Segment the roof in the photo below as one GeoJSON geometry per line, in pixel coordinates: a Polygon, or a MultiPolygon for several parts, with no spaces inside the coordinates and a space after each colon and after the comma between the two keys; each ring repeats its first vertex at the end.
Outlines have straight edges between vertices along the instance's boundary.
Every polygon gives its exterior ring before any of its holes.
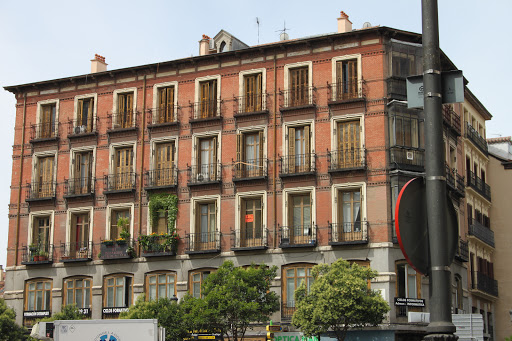
{"type": "Polygon", "coordinates": [[[510,136],[506,136],[508,137],[503,137],[489,138],[486,140],[488,144],[505,143],[507,142],[512,143],[512,137],[510,136]]]}

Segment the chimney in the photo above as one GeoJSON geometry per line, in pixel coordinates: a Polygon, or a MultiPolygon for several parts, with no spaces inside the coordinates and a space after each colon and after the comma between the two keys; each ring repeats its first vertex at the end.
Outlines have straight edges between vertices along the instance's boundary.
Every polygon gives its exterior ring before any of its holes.
{"type": "Polygon", "coordinates": [[[345,12],[341,11],[340,14],[340,18],[336,19],[338,20],[338,33],[343,33],[352,31],[352,23],[349,19],[349,17],[345,12]]]}
{"type": "Polygon", "coordinates": [[[91,73],[94,73],[107,71],[107,63],[105,63],[105,57],[95,54],[95,59],[91,60],[91,73]]]}
{"type": "Polygon", "coordinates": [[[202,38],[199,42],[199,55],[208,55],[210,52],[210,37],[204,34],[203,33],[202,38]]]}

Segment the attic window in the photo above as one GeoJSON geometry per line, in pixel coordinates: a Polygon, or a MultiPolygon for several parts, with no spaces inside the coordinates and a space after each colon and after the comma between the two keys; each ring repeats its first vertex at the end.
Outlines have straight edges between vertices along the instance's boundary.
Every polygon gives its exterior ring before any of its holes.
{"type": "Polygon", "coordinates": [[[224,40],[220,45],[219,52],[224,52],[224,50],[226,46],[226,42],[224,40]]]}

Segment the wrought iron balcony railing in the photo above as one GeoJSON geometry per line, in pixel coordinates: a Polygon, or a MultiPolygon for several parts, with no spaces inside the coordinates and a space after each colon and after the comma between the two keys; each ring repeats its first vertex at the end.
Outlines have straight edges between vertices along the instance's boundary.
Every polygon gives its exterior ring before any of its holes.
{"type": "Polygon", "coordinates": [[[247,159],[245,160],[235,161],[233,164],[233,178],[235,181],[239,180],[243,180],[259,178],[267,178],[268,160],[266,159],[247,159]]]}
{"type": "Polygon", "coordinates": [[[236,251],[239,250],[264,249],[268,248],[268,231],[263,225],[259,228],[255,228],[250,230],[243,231],[239,230],[234,231],[231,235],[231,249],[236,251]]]}
{"type": "Polygon", "coordinates": [[[255,113],[263,113],[267,111],[268,105],[267,101],[269,97],[266,93],[255,93],[253,94],[248,94],[243,96],[235,97],[235,116],[248,114],[255,113]]]}
{"type": "Polygon", "coordinates": [[[171,168],[155,169],[151,171],[146,172],[144,176],[145,176],[144,183],[146,189],[159,188],[168,188],[177,186],[178,173],[176,166],[171,168]]]}
{"type": "Polygon", "coordinates": [[[54,199],[56,195],[56,182],[52,181],[37,181],[30,183],[27,187],[27,192],[26,201],[32,201],[47,200],[54,199]]]}
{"type": "Polygon", "coordinates": [[[457,193],[462,197],[466,196],[465,195],[465,177],[457,173],[456,176],[456,181],[457,193]]]}
{"type": "Polygon", "coordinates": [[[127,110],[125,111],[117,112],[113,112],[107,116],[108,122],[109,131],[121,130],[132,129],[137,128],[137,111],[131,110],[127,110]]]}
{"type": "Polygon", "coordinates": [[[477,238],[483,242],[493,247],[495,247],[494,233],[491,229],[486,227],[477,220],[476,219],[472,219],[471,223],[469,226],[469,235],[477,238]]]}
{"type": "Polygon", "coordinates": [[[442,110],[443,114],[443,120],[457,135],[461,135],[461,123],[460,116],[457,114],[455,112],[449,105],[444,105],[442,110]]]}
{"type": "Polygon", "coordinates": [[[293,89],[285,90],[280,90],[280,109],[289,109],[306,106],[316,105],[316,88],[313,86],[306,86],[302,87],[298,87],[293,89]]]}
{"type": "Polygon", "coordinates": [[[134,191],[136,184],[136,173],[132,172],[127,172],[123,173],[119,173],[106,175],[104,177],[104,192],[108,194],[108,193],[121,192],[134,191]]]}
{"type": "Polygon", "coordinates": [[[291,320],[292,317],[296,309],[294,300],[288,300],[284,301],[284,299],[281,304],[281,319],[284,320],[291,320]]]}
{"type": "Polygon", "coordinates": [[[359,221],[355,222],[335,223],[329,223],[329,244],[332,245],[357,244],[364,244],[368,243],[367,222],[365,221],[359,221]]]}
{"type": "Polygon", "coordinates": [[[459,238],[458,248],[455,257],[462,262],[468,262],[469,260],[469,249],[468,242],[464,240],[460,239],[459,238]]]}
{"type": "Polygon", "coordinates": [[[282,248],[299,247],[316,246],[317,242],[316,233],[317,235],[317,226],[313,224],[308,225],[299,225],[281,226],[279,229],[279,246],[282,248]]]}
{"type": "Polygon", "coordinates": [[[285,156],[280,158],[280,176],[282,177],[298,175],[309,174],[316,172],[316,153],[309,153],[307,154],[297,154],[289,156],[285,156]]]}
{"type": "Polygon", "coordinates": [[[390,165],[395,168],[402,169],[417,171],[423,171],[425,165],[424,154],[424,150],[400,146],[394,146],[389,148],[390,158],[390,165]]]}
{"type": "Polygon", "coordinates": [[[44,243],[42,244],[37,244],[26,246],[22,246],[21,250],[22,252],[22,260],[21,264],[29,265],[30,264],[49,264],[53,262],[54,252],[54,248],[53,244],[44,243]]]}
{"type": "Polygon", "coordinates": [[[353,148],[349,149],[332,151],[328,151],[329,172],[343,171],[347,170],[360,169],[365,169],[365,150],[362,148],[353,148]]]}
{"type": "Polygon", "coordinates": [[[488,148],[486,140],[473,128],[469,122],[466,122],[465,127],[465,137],[467,138],[476,146],[486,155],[488,154],[488,148]]]}
{"type": "Polygon", "coordinates": [[[208,164],[203,164],[199,165],[189,166],[188,171],[188,185],[199,185],[213,183],[220,183],[222,176],[222,164],[218,163],[212,163],[208,164]]]}
{"type": "Polygon", "coordinates": [[[61,243],[60,252],[60,262],[68,262],[87,261],[92,259],[93,255],[93,243],[89,241],[85,241],[81,242],[77,242],[61,243]]]}
{"type": "Polygon", "coordinates": [[[211,100],[204,100],[197,102],[191,104],[191,121],[205,120],[212,119],[217,119],[222,117],[222,107],[223,101],[218,99],[211,100]]]}
{"type": "Polygon", "coordinates": [[[174,241],[174,236],[170,234],[161,234],[163,235],[158,235],[140,236],[138,241],[141,248],[141,257],[148,257],[171,256],[176,255],[177,247],[177,241],[174,241]]]}
{"type": "Polygon", "coordinates": [[[220,239],[221,241],[221,233],[217,231],[210,232],[190,233],[186,234],[186,248],[185,252],[190,254],[191,253],[205,253],[220,252],[221,248],[220,239]]]}
{"type": "Polygon", "coordinates": [[[92,195],[95,191],[95,178],[91,177],[79,177],[77,178],[65,179],[64,186],[64,196],[67,197],[79,196],[88,195],[92,195]]]}
{"type": "Polygon", "coordinates": [[[59,123],[55,122],[50,122],[46,123],[42,123],[36,124],[31,125],[31,142],[39,140],[55,139],[59,137],[59,123]]]}
{"type": "Polygon", "coordinates": [[[491,189],[489,185],[487,184],[480,178],[474,173],[471,171],[467,171],[468,175],[467,182],[468,186],[474,189],[480,194],[488,200],[491,201],[491,189]]]}
{"type": "Polygon", "coordinates": [[[177,123],[178,121],[178,117],[179,105],[168,105],[160,108],[147,109],[147,118],[148,126],[156,126],[177,123]]]}
{"type": "Polygon", "coordinates": [[[493,296],[498,297],[498,284],[497,280],[491,278],[485,274],[481,272],[478,271],[476,274],[476,287],[474,282],[473,284],[473,289],[476,289],[484,292],[488,294],[493,296]]]}
{"type": "Polygon", "coordinates": [[[98,126],[99,120],[96,118],[87,122],[84,122],[80,120],[69,120],[67,124],[67,132],[68,138],[73,138],[82,136],[86,136],[97,133],[98,126]]]}
{"type": "Polygon", "coordinates": [[[363,80],[348,80],[345,82],[340,81],[336,82],[338,83],[327,84],[328,96],[330,103],[340,102],[351,101],[364,98],[363,87],[363,80]]]}
{"type": "Polygon", "coordinates": [[[398,77],[394,76],[393,77],[389,77],[386,82],[387,84],[387,92],[389,99],[407,100],[406,83],[406,79],[402,77],[398,77]]]}

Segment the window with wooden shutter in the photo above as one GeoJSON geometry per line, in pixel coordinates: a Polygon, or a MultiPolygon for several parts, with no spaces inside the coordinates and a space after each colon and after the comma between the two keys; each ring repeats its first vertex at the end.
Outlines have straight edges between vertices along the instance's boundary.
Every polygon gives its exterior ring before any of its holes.
{"type": "Polygon", "coordinates": [[[38,158],[37,172],[37,193],[39,198],[50,197],[54,195],[54,177],[53,173],[54,163],[54,156],[47,156],[38,158]]]}
{"type": "Polygon", "coordinates": [[[124,209],[120,209],[112,210],[111,212],[110,233],[110,239],[113,240],[120,238],[120,235],[122,228],[121,226],[118,226],[118,222],[119,218],[127,218],[131,220],[130,214],[130,210],[131,209],[128,208],[124,209]]]}
{"type": "Polygon", "coordinates": [[[174,145],[173,141],[168,143],[160,143],[155,145],[155,160],[154,181],[156,186],[170,185],[174,183],[174,174],[173,170],[174,166],[174,145]]]}
{"type": "Polygon", "coordinates": [[[262,241],[263,234],[262,205],[262,197],[256,197],[252,198],[244,198],[241,202],[241,216],[240,247],[246,247],[263,246],[263,239],[262,241]]]}
{"type": "Polygon", "coordinates": [[[77,119],[76,126],[80,128],[80,133],[93,131],[93,116],[94,98],[86,98],[84,99],[78,99],[77,115],[77,119]]]}
{"type": "Polygon", "coordinates": [[[133,106],[133,101],[134,93],[128,93],[124,94],[118,94],[118,110],[116,122],[117,127],[122,128],[130,128],[134,126],[134,122],[133,121],[134,117],[133,106]]]}
{"type": "Polygon", "coordinates": [[[262,176],[263,172],[263,138],[264,134],[262,130],[255,132],[250,132],[237,135],[237,177],[244,178],[262,176]]]}
{"type": "Polygon", "coordinates": [[[200,139],[198,142],[199,146],[198,155],[198,162],[197,179],[194,179],[200,182],[205,181],[213,181],[217,179],[217,137],[210,137],[208,138],[200,139]]]}
{"type": "Polygon", "coordinates": [[[346,100],[360,97],[359,96],[358,89],[357,60],[357,58],[352,60],[348,60],[338,61],[336,64],[336,100],[346,100]]]}
{"type": "Polygon", "coordinates": [[[361,214],[362,198],[360,189],[353,190],[347,190],[339,191],[338,196],[338,220],[340,224],[338,227],[339,241],[350,241],[363,240],[361,224],[361,214]]]}
{"type": "Polygon", "coordinates": [[[311,156],[310,125],[297,127],[290,127],[288,130],[288,173],[292,173],[309,172],[311,168],[311,156]]]}
{"type": "Polygon", "coordinates": [[[32,244],[37,245],[38,250],[44,252],[49,253],[50,249],[50,239],[51,217],[49,216],[40,216],[34,218],[33,224],[32,237],[32,244]]]}
{"type": "Polygon", "coordinates": [[[256,112],[262,110],[262,73],[248,75],[244,77],[244,112],[256,112]]]}
{"type": "Polygon", "coordinates": [[[307,66],[303,67],[295,68],[289,70],[289,92],[288,96],[289,106],[297,106],[309,104],[309,92],[308,67],[307,66]]]}
{"type": "Polygon", "coordinates": [[[217,116],[217,79],[201,82],[200,83],[200,103],[199,118],[206,118],[213,117],[217,116]]]}
{"type": "Polygon", "coordinates": [[[133,168],[133,147],[126,148],[117,148],[115,151],[115,189],[118,190],[123,189],[127,189],[132,187],[133,168]]]}
{"type": "Polygon", "coordinates": [[[175,115],[174,108],[174,103],[175,99],[174,98],[175,94],[174,87],[170,85],[170,87],[159,88],[158,91],[159,103],[157,123],[161,124],[164,123],[174,122],[175,120],[174,113],[175,115]]]}
{"type": "Polygon", "coordinates": [[[69,256],[75,258],[80,250],[88,248],[89,236],[89,226],[90,221],[89,212],[85,212],[81,213],[73,213],[71,216],[70,244],[68,251],[70,252],[69,256]]]}
{"type": "Polygon", "coordinates": [[[196,229],[195,246],[195,250],[210,250],[216,248],[216,233],[217,229],[216,224],[216,202],[209,202],[207,203],[201,203],[197,204],[196,211],[196,229]]]}
{"type": "Polygon", "coordinates": [[[56,136],[56,104],[41,105],[40,124],[38,138],[51,138],[56,136]]]}
{"type": "Polygon", "coordinates": [[[290,242],[293,244],[304,244],[308,243],[312,235],[312,206],[311,193],[305,193],[303,194],[291,195],[288,200],[291,205],[289,208],[289,225],[290,242]]]}
{"type": "Polygon", "coordinates": [[[86,151],[88,152],[75,153],[75,157],[73,161],[74,165],[74,172],[72,182],[73,189],[75,194],[86,194],[91,192],[92,186],[92,171],[93,155],[92,151],[86,151]]]}
{"type": "Polygon", "coordinates": [[[132,281],[132,276],[121,275],[117,274],[118,275],[110,275],[105,278],[103,288],[104,288],[103,301],[103,307],[129,307],[132,303],[133,294],[132,281]]]}
{"type": "Polygon", "coordinates": [[[336,159],[338,168],[347,168],[360,167],[361,165],[360,129],[360,120],[355,120],[353,121],[345,121],[337,123],[337,148],[338,150],[336,159]]]}

